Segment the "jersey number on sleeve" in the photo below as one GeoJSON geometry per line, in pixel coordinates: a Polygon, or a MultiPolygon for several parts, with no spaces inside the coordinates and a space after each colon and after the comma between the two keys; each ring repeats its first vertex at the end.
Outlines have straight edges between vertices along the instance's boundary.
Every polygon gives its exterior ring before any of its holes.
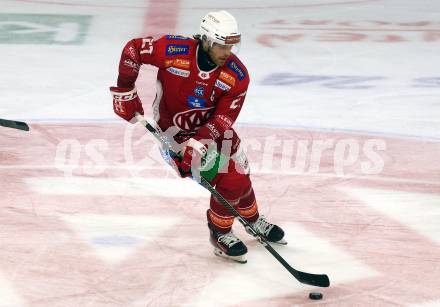
{"type": "Polygon", "coordinates": [[[232,102],[230,107],[231,109],[235,109],[239,107],[239,104],[238,103],[240,102],[241,98],[236,98],[238,99],[234,99],[232,102]]]}
{"type": "Polygon", "coordinates": [[[151,37],[146,37],[148,38],[143,38],[142,41],[141,49],[140,54],[152,54],[153,50],[153,38],[151,37]]]}
{"type": "Polygon", "coordinates": [[[230,107],[231,109],[235,109],[241,106],[238,104],[241,102],[242,98],[246,96],[247,91],[245,91],[243,92],[237,96],[239,98],[234,99],[231,104],[230,107]]]}

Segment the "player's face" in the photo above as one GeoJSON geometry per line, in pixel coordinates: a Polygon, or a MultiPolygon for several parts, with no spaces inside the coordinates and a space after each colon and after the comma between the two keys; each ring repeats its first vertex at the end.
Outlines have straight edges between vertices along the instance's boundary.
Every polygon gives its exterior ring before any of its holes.
{"type": "Polygon", "coordinates": [[[231,52],[233,45],[221,45],[216,43],[215,42],[209,50],[209,54],[212,60],[215,64],[219,66],[223,66],[226,62],[226,61],[231,54],[231,52]]]}

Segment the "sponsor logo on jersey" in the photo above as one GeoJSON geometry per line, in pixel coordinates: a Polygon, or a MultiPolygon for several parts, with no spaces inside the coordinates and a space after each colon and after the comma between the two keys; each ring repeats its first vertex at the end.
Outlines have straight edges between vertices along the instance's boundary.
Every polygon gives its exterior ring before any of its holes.
{"type": "Polygon", "coordinates": [[[228,91],[231,89],[231,86],[230,86],[223,82],[218,79],[217,79],[215,83],[215,87],[217,87],[221,89],[221,90],[228,91]]]}
{"type": "Polygon", "coordinates": [[[243,69],[234,61],[230,61],[227,65],[237,76],[239,80],[243,80],[244,79],[246,75],[243,69]]]}
{"type": "Polygon", "coordinates": [[[174,59],[173,67],[174,66],[180,68],[186,69],[190,69],[190,60],[184,59],[174,59]]]}
{"type": "Polygon", "coordinates": [[[209,119],[211,115],[214,110],[214,106],[210,108],[198,109],[193,109],[178,113],[173,117],[173,122],[175,126],[182,130],[187,131],[191,131],[199,129],[209,119]]]}
{"type": "Polygon", "coordinates": [[[188,40],[189,38],[184,36],[178,35],[166,35],[166,39],[169,40],[188,40]]]}
{"type": "Polygon", "coordinates": [[[188,96],[187,100],[189,108],[205,108],[206,104],[206,100],[201,98],[199,98],[192,96],[188,96]]]}
{"type": "Polygon", "coordinates": [[[214,124],[210,123],[209,122],[206,126],[211,132],[214,137],[214,138],[218,138],[220,137],[220,133],[217,129],[214,124]]]}
{"type": "Polygon", "coordinates": [[[131,45],[128,49],[128,54],[131,59],[135,59],[137,58],[137,54],[135,48],[132,46],[131,45]]]}
{"type": "Polygon", "coordinates": [[[140,64],[134,62],[133,60],[129,59],[125,59],[124,62],[124,66],[130,67],[131,68],[136,71],[139,71],[140,65],[140,64]]]}
{"type": "Polygon", "coordinates": [[[204,86],[200,86],[202,85],[198,86],[194,89],[194,91],[195,95],[201,97],[205,96],[204,95],[204,93],[205,89],[204,86]]]}
{"type": "Polygon", "coordinates": [[[189,54],[189,45],[171,44],[170,44],[166,46],[166,55],[185,55],[189,54]]]}
{"type": "Polygon", "coordinates": [[[168,67],[173,66],[177,68],[188,69],[190,69],[190,60],[185,59],[181,59],[177,58],[178,59],[171,59],[165,60],[165,66],[168,67]]]}
{"type": "Polygon", "coordinates": [[[221,71],[219,77],[221,80],[232,86],[235,86],[235,83],[236,79],[234,77],[227,73],[223,71],[221,71]]]}
{"type": "Polygon", "coordinates": [[[225,130],[229,129],[232,125],[233,123],[232,119],[229,116],[225,115],[216,115],[215,117],[222,128],[225,130]]]}
{"type": "Polygon", "coordinates": [[[173,67],[169,67],[169,68],[165,69],[172,74],[183,77],[188,77],[190,73],[190,71],[177,68],[173,67]]]}
{"type": "Polygon", "coordinates": [[[208,86],[208,83],[196,80],[196,84],[201,85],[208,86]]]}

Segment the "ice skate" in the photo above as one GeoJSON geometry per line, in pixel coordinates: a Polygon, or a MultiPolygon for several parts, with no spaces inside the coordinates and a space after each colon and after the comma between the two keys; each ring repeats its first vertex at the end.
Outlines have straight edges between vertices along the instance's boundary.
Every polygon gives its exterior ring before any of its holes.
{"type": "MultiPolygon", "coordinates": [[[[284,231],[278,226],[274,224],[267,222],[264,216],[260,215],[258,219],[255,222],[251,223],[252,227],[269,242],[281,245],[286,245],[287,241],[283,239],[284,237],[284,231]]],[[[247,229],[245,230],[250,234],[251,234],[247,229]]]]}
{"type": "Polygon", "coordinates": [[[246,263],[247,261],[246,256],[247,252],[247,248],[241,240],[231,231],[225,234],[218,231],[208,222],[208,226],[210,230],[210,242],[214,247],[214,251],[215,255],[241,263],[246,263]]]}

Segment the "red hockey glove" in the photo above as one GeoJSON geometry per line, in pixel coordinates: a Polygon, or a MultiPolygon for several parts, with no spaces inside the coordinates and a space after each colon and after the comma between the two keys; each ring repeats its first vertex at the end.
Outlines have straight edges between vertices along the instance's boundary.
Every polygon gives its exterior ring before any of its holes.
{"type": "Polygon", "coordinates": [[[115,113],[122,118],[130,122],[135,117],[135,113],[138,112],[143,115],[144,111],[140,100],[137,94],[136,88],[128,88],[114,87],[110,87],[110,91],[113,97],[113,108],[115,113]]]}
{"type": "Polygon", "coordinates": [[[188,140],[188,141],[184,149],[182,158],[178,165],[181,177],[186,177],[192,175],[191,169],[192,167],[199,168],[200,166],[202,157],[206,154],[207,148],[204,144],[193,138],[188,140]]]}

